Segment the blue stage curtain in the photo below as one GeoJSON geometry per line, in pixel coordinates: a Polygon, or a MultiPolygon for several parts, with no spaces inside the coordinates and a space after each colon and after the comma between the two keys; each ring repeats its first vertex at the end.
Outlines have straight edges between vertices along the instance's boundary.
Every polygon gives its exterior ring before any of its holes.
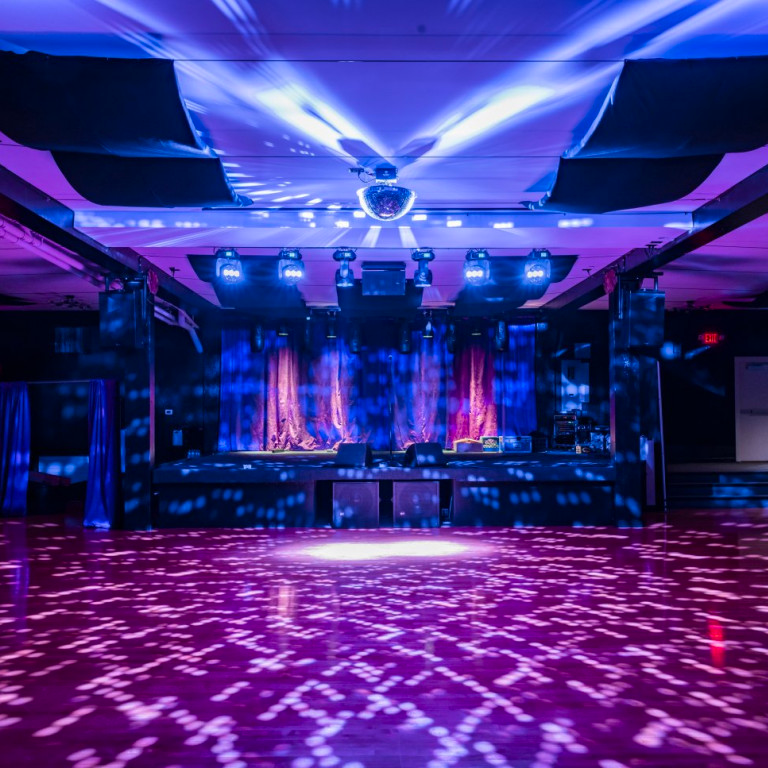
{"type": "Polygon", "coordinates": [[[411,333],[411,352],[396,354],[396,375],[394,385],[395,407],[395,440],[397,448],[402,449],[413,443],[434,442],[447,446],[448,434],[448,388],[451,382],[448,372],[452,370],[453,356],[447,349],[446,338],[446,326],[434,323],[434,338],[427,338],[419,331],[411,333]]]}
{"type": "Polygon", "coordinates": [[[249,331],[241,329],[223,329],[222,334],[220,407],[218,447],[220,451],[255,450],[264,450],[263,390],[265,385],[265,361],[263,355],[252,352],[249,331]]]}
{"type": "Polygon", "coordinates": [[[27,494],[29,478],[31,425],[30,409],[27,384],[20,382],[0,383],[0,510],[4,516],[25,515],[27,510],[27,494]]]}
{"type": "Polygon", "coordinates": [[[90,382],[89,401],[89,461],[85,508],[84,526],[111,529],[116,523],[120,477],[119,464],[118,397],[117,382],[109,380],[95,380],[90,382]]]}
{"type": "Polygon", "coordinates": [[[504,352],[498,353],[496,358],[497,406],[499,417],[498,426],[501,435],[527,435],[537,429],[535,381],[535,353],[536,325],[508,325],[508,347],[504,352]]]}

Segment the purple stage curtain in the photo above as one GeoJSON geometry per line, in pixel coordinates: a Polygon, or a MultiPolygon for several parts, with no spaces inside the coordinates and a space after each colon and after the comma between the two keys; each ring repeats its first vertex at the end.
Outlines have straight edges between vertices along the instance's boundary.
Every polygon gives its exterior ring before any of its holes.
{"type": "Polygon", "coordinates": [[[495,397],[495,370],[490,331],[485,329],[480,336],[468,334],[458,341],[453,368],[453,386],[450,401],[450,423],[447,442],[452,445],[453,441],[467,438],[477,440],[484,435],[498,435],[496,398],[495,397]]]}
{"type": "Polygon", "coordinates": [[[89,401],[89,460],[84,522],[85,526],[110,529],[115,524],[117,515],[118,492],[120,480],[119,461],[118,398],[117,382],[109,380],[95,380],[90,382],[89,401]]]}
{"type": "Polygon", "coordinates": [[[306,429],[305,408],[302,400],[301,371],[298,350],[290,344],[287,338],[278,336],[273,332],[265,334],[264,349],[259,353],[252,351],[249,331],[240,329],[224,329],[222,335],[221,394],[220,398],[219,451],[246,450],[283,450],[287,449],[310,450],[316,448],[316,442],[306,429]]]}
{"type": "Polygon", "coordinates": [[[22,382],[0,383],[0,511],[4,516],[25,515],[27,510],[27,496],[29,477],[31,426],[30,408],[27,384],[22,382]]]}

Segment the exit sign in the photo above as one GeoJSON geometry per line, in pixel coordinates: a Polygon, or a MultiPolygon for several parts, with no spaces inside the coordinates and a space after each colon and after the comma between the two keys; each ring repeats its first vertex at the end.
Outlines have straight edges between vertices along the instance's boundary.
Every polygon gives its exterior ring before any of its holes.
{"type": "Polygon", "coordinates": [[[703,344],[707,346],[713,346],[718,344],[724,340],[725,336],[717,332],[704,332],[698,336],[699,341],[703,344]]]}

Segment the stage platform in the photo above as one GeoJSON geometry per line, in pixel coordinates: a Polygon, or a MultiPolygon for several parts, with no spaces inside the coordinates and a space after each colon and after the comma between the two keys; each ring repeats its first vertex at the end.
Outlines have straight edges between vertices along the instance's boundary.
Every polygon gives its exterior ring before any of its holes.
{"type": "Polygon", "coordinates": [[[157,467],[154,474],[155,498],[154,524],[158,527],[431,527],[442,525],[473,526],[637,524],[614,510],[613,496],[614,468],[609,458],[563,452],[524,454],[461,454],[445,451],[445,466],[404,467],[404,453],[375,453],[372,467],[346,467],[335,464],[336,452],[233,452],[174,462],[157,467]]]}

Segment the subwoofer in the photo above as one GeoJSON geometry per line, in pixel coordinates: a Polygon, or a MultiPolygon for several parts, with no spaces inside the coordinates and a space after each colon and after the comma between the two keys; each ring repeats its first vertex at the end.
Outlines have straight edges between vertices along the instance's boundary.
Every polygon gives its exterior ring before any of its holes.
{"type": "Polygon", "coordinates": [[[370,443],[341,443],[338,447],[335,459],[335,464],[339,466],[354,467],[368,467],[372,465],[372,452],[370,443]]]}
{"type": "Polygon", "coordinates": [[[411,467],[425,467],[446,466],[446,461],[441,444],[436,442],[429,442],[425,443],[416,443],[412,444],[407,448],[404,461],[404,466],[411,467]]]}
{"type": "Polygon", "coordinates": [[[393,486],[393,503],[394,527],[411,527],[415,528],[440,527],[440,490],[438,481],[394,481],[393,486]]]}
{"type": "Polygon", "coordinates": [[[361,482],[333,482],[333,528],[379,528],[379,491],[378,482],[372,481],[365,481],[361,482]]]}

